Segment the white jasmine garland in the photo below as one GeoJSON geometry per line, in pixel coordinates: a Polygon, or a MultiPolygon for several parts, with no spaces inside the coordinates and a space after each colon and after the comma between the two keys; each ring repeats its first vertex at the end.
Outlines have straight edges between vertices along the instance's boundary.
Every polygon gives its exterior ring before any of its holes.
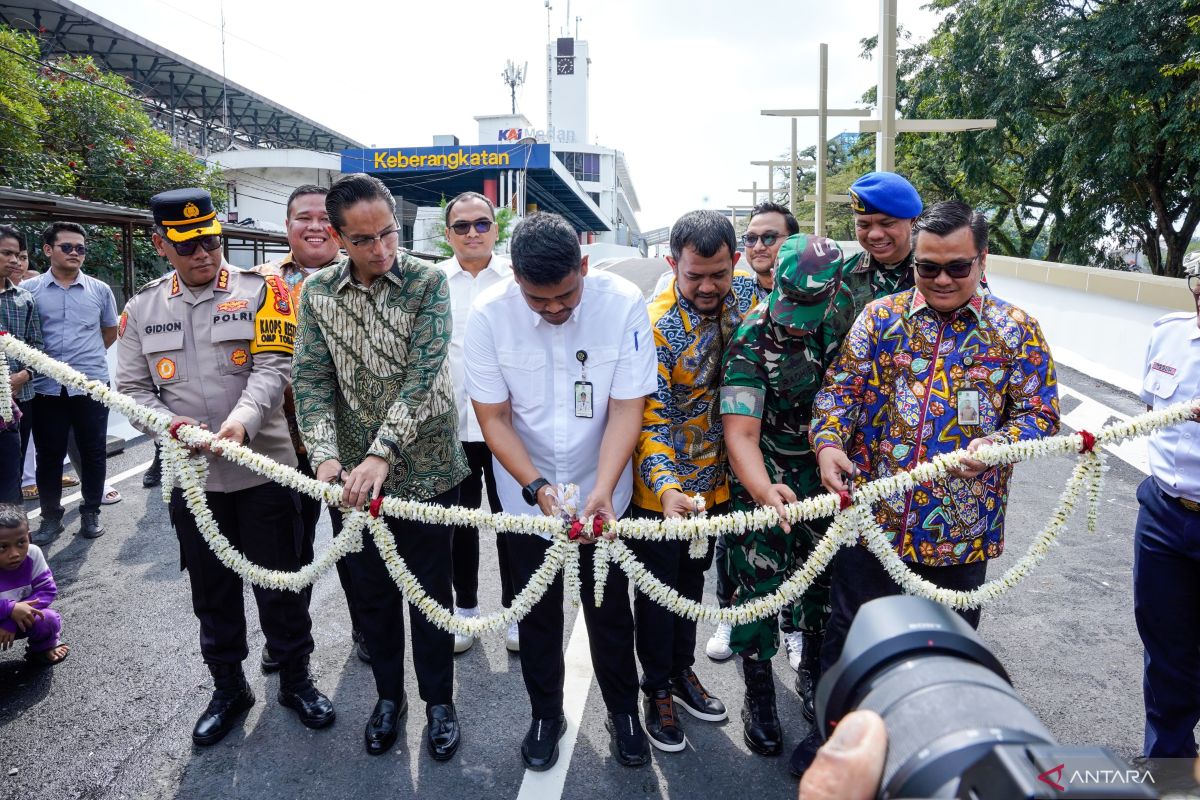
{"type": "MultiPolygon", "coordinates": [[[[851,507],[839,514],[840,498],[827,493],[785,506],[785,518],[791,524],[835,515],[834,521],[809,558],[770,595],[730,609],[712,608],[683,598],[655,578],[620,539],[676,540],[689,542],[689,555],[704,557],[708,537],[776,526],[781,519],[773,508],[758,508],[707,518],[702,497],[692,497],[697,512],[679,520],[628,519],[609,524],[617,540],[596,542],[594,602],[600,603],[610,560],[615,561],[640,590],[677,614],[696,620],[742,624],[774,614],[803,593],[840,547],[855,543],[859,534],[903,590],[958,608],[976,607],[995,599],[1024,578],[1046,555],[1082,496],[1086,496],[1088,530],[1095,530],[1106,458],[1100,447],[1191,420],[1200,408],[1197,400],[1146,413],[1096,432],[1092,452],[1082,453],[1085,437],[1080,433],[1028,441],[1000,442],[979,448],[971,457],[993,466],[1055,455],[1081,454],[1050,519],[1023,556],[999,578],[971,592],[946,591],[919,578],[900,559],[870,511],[874,503],[946,476],[966,455],[965,451],[941,454],[902,473],[872,481],[856,489],[851,507]]],[[[556,486],[557,516],[499,514],[385,497],[380,514],[438,525],[465,526],[552,537],[546,559],[507,610],[484,617],[460,618],[430,599],[398,554],[385,521],[347,508],[344,532],[312,563],[293,573],[265,569],[246,560],[221,534],[206,503],[207,456],[189,456],[188,447],[208,447],[212,453],[331,506],[339,505],[343,489],[308,477],[238,443],[220,439],[198,427],[182,426],[169,437],[170,415],[144,406],[6,334],[1,334],[0,349],[63,385],[79,389],[99,402],[122,413],[140,428],[156,432],[162,446],[163,496],[168,501],[173,487],[181,488],[202,535],[222,563],[255,585],[298,591],[311,584],[341,557],[361,549],[365,530],[370,531],[390,573],[406,598],[439,627],[457,634],[474,635],[499,631],[526,615],[547,590],[560,569],[564,571],[564,590],[579,603],[579,547],[567,539],[566,526],[579,513],[579,487],[569,484],[556,486]]],[[[12,396],[6,359],[0,359],[0,419],[12,421],[12,396]]]]}

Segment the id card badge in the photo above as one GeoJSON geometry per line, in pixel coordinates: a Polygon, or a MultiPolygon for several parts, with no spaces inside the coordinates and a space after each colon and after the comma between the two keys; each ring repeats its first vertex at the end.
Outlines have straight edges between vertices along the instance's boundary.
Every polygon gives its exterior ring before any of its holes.
{"type": "Polygon", "coordinates": [[[593,418],[593,386],[591,382],[583,381],[576,381],[574,385],[575,417],[580,418],[593,418]]]}
{"type": "Polygon", "coordinates": [[[980,392],[976,390],[962,390],[957,392],[957,412],[959,425],[976,426],[981,423],[980,414],[980,392]]]}

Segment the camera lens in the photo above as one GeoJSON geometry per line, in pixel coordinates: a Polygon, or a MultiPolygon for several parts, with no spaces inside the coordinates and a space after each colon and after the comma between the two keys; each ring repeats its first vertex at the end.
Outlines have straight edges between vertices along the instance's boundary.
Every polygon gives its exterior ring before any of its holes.
{"type": "Polygon", "coordinates": [[[960,616],[934,602],[908,595],[877,599],[862,606],[851,625],[840,659],[821,680],[817,694],[818,725],[827,738],[843,715],[857,709],[872,709],[882,716],[888,731],[889,746],[880,797],[925,797],[952,796],[963,772],[999,744],[1055,743],[1051,734],[1016,694],[1003,667],[960,616]]]}

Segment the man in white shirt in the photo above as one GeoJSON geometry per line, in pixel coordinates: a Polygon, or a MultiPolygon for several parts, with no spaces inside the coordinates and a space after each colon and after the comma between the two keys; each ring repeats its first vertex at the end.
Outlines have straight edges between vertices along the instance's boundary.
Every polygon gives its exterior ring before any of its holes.
{"type": "MultiPolygon", "coordinates": [[[[455,255],[439,265],[447,276],[451,298],[453,325],[449,359],[459,421],[459,437],[471,471],[460,487],[460,506],[479,508],[485,486],[490,510],[498,514],[502,509],[497,493],[491,453],[487,446],[466,390],[463,348],[471,308],[477,297],[486,289],[511,278],[512,270],[507,259],[493,253],[499,234],[493,203],[485,196],[475,192],[464,192],[451,200],[445,208],[445,237],[455,255]]],[[[453,578],[456,617],[478,617],[479,530],[470,526],[461,526],[454,529],[452,548],[453,578]]],[[[503,605],[506,609],[512,602],[513,592],[508,563],[506,537],[498,533],[496,537],[503,605]]],[[[518,624],[514,622],[509,627],[506,637],[506,649],[515,652],[519,650],[518,624]]],[[[471,636],[455,635],[455,654],[467,651],[476,640],[471,636]]]]}
{"type": "MultiPolygon", "coordinates": [[[[495,457],[498,494],[506,512],[531,515],[556,513],[555,484],[576,484],[585,501],[579,519],[596,515],[611,521],[627,513],[632,495],[632,454],[641,430],[644,398],[656,390],[656,357],[646,308],[639,290],[630,282],[605,272],[590,273],[573,228],[558,215],[541,213],[526,217],[514,234],[511,251],[514,281],[495,287],[479,298],[469,319],[465,345],[467,386],[486,441],[495,457]]],[[[624,766],[641,766],[649,761],[649,748],[638,718],[638,682],[634,654],[634,631],[626,576],[615,566],[608,573],[600,609],[593,604],[593,547],[582,546],[580,571],[582,604],[596,675],[608,712],[613,756],[624,766]]],[[[520,626],[522,669],[534,716],[521,753],[530,770],[548,770],[558,757],[557,741],[565,729],[563,713],[563,587],[561,574],[520,626]]],[[[528,534],[508,534],[508,550],[514,588],[523,588],[544,558],[550,542],[528,534]]]]}

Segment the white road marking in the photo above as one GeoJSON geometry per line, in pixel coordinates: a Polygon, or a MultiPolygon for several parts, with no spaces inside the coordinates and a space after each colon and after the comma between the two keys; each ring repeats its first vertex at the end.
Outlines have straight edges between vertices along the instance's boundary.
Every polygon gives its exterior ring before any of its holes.
{"type": "MultiPolygon", "coordinates": [[[[106,477],[106,483],[114,485],[124,480],[144,472],[151,466],[152,461],[148,461],[110,477],[106,477]]],[[[61,504],[64,508],[69,505],[81,500],[82,494],[78,492],[61,498],[61,504]]],[[[40,508],[27,513],[27,517],[32,520],[40,517],[40,508]]]]}
{"type": "MultiPolygon", "coordinates": [[[[1125,422],[1129,416],[1113,409],[1061,383],[1059,387],[1060,396],[1076,398],[1080,404],[1070,412],[1062,417],[1062,423],[1077,431],[1086,429],[1092,432],[1098,431],[1108,420],[1115,418],[1125,422]]],[[[1146,438],[1132,440],[1125,440],[1114,445],[1103,445],[1104,449],[1145,474],[1150,474],[1146,438]]]]}
{"type": "Polygon", "coordinates": [[[583,613],[581,608],[577,614],[565,655],[564,707],[567,726],[566,731],[559,743],[559,759],[551,769],[543,772],[525,771],[517,800],[558,800],[562,796],[593,675],[588,636],[583,613]]]}

